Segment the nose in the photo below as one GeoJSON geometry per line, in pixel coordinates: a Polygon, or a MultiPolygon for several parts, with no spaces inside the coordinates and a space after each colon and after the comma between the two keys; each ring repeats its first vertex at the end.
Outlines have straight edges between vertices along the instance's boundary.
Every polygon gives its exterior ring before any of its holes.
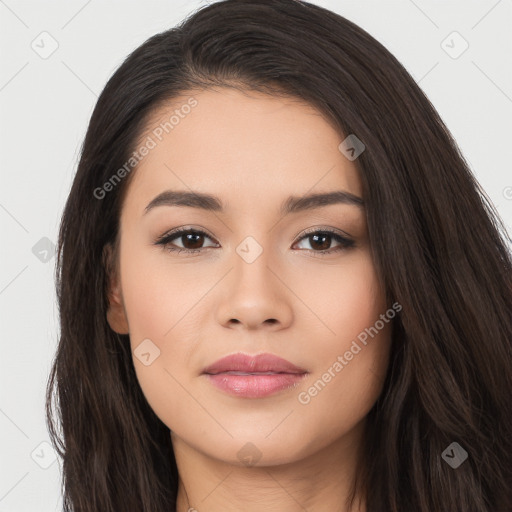
{"type": "Polygon", "coordinates": [[[218,291],[218,299],[216,312],[217,320],[223,327],[253,330],[258,329],[273,330],[279,330],[289,326],[293,318],[293,311],[292,307],[293,293],[285,285],[278,269],[273,269],[267,251],[263,251],[254,261],[250,262],[237,254],[234,255],[232,267],[218,291]]]}

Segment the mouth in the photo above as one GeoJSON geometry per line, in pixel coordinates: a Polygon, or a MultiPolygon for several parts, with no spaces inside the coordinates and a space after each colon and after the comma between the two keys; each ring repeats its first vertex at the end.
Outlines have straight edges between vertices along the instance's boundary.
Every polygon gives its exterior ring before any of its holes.
{"type": "Polygon", "coordinates": [[[260,354],[255,356],[239,353],[222,358],[203,370],[203,373],[211,384],[222,391],[238,397],[251,398],[262,398],[296,386],[309,373],[304,369],[299,367],[286,360],[272,354],[260,354]]]}
{"type": "Polygon", "coordinates": [[[295,388],[306,374],[274,373],[254,373],[232,372],[224,372],[216,374],[205,374],[211,384],[222,391],[238,397],[251,398],[261,398],[275,394],[286,389],[295,388]]]}
{"type": "Polygon", "coordinates": [[[295,365],[289,361],[273,354],[268,353],[264,353],[253,356],[248,354],[240,353],[235,353],[222,358],[218,360],[204,369],[203,373],[215,375],[216,374],[232,372],[239,372],[249,374],[260,374],[265,373],[274,374],[278,373],[297,374],[306,373],[306,370],[295,365]]]}
{"type": "Polygon", "coordinates": [[[221,374],[228,375],[270,375],[285,374],[288,372],[252,372],[230,371],[226,371],[224,372],[210,373],[210,375],[217,375],[221,374]]]}

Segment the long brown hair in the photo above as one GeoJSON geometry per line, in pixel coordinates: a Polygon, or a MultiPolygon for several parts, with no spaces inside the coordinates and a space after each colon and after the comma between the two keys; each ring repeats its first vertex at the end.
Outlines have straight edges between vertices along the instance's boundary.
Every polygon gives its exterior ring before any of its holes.
{"type": "Polygon", "coordinates": [[[191,90],[219,86],[243,88],[300,98],[314,106],[339,129],[340,138],[354,133],[367,147],[355,162],[362,180],[373,257],[390,301],[398,301],[403,309],[395,321],[390,362],[383,392],[368,415],[365,449],[357,483],[366,495],[368,512],[504,512],[512,510],[511,488],[512,422],[512,307],[511,256],[506,244],[509,237],[494,208],[477,183],[453,139],[428,99],[404,68],[379,42],[349,20],[318,6],[294,0],[224,0],[197,11],[177,27],[154,36],[129,55],[105,86],[90,120],[77,171],[63,214],[58,242],[56,280],[61,332],[57,352],[48,383],[46,413],[51,439],[63,460],[64,510],[79,512],[165,512],[175,510],[178,474],[168,429],[150,409],[136,378],[128,336],[112,332],[106,320],[109,267],[103,248],[117,240],[123,196],[136,168],[101,199],[96,192],[129,160],[150,114],[163,103],[191,90]],[[455,470],[440,455],[455,441],[468,453],[468,458],[455,470]]]}

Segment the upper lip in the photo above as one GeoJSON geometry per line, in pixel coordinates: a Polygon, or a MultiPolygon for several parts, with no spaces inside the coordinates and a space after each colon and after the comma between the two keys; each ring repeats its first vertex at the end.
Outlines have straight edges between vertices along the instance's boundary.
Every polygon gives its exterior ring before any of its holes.
{"type": "Polygon", "coordinates": [[[221,358],[203,370],[203,373],[210,374],[216,374],[230,371],[234,371],[252,373],[277,373],[300,374],[307,373],[305,370],[278,356],[268,353],[259,354],[254,356],[241,353],[237,353],[221,358]]]}

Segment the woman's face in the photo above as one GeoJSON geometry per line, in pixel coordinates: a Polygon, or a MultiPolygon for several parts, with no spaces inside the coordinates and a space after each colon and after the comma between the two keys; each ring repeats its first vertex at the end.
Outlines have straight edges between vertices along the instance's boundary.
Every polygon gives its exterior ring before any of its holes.
{"type": "Polygon", "coordinates": [[[118,332],[129,332],[136,374],[146,398],[158,417],[171,429],[173,440],[215,459],[234,464],[280,464],[305,458],[336,442],[347,441],[358,428],[379,395],[387,369],[391,327],[389,310],[372,261],[364,207],[356,198],[362,198],[362,186],[354,163],[337,148],[343,140],[317,110],[297,101],[222,88],[185,95],[161,109],[152,118],[140,145],[147,145],[129,187],[122,209],[119,278],[111,290],[110,326],[118,332]],[[203,372],[222,357],[241,353],[249,356],[248,368],[229,363],[203,372]],[[262,357],[260,366],[251,366],[250,357],[263,353],[276,355],[295,366],[292,370],[262,357]],[[164,244],[156,242],[176,228],[185,228],[193,233],[168,236],[164,244]],[[308,196],[336,193],[336,201],[315,201],[308,196]],[[189,194],[188,198],[173,197],[171,192],[189,194]],[[213,198],[199,199],[203,193],[213,198]]]}

